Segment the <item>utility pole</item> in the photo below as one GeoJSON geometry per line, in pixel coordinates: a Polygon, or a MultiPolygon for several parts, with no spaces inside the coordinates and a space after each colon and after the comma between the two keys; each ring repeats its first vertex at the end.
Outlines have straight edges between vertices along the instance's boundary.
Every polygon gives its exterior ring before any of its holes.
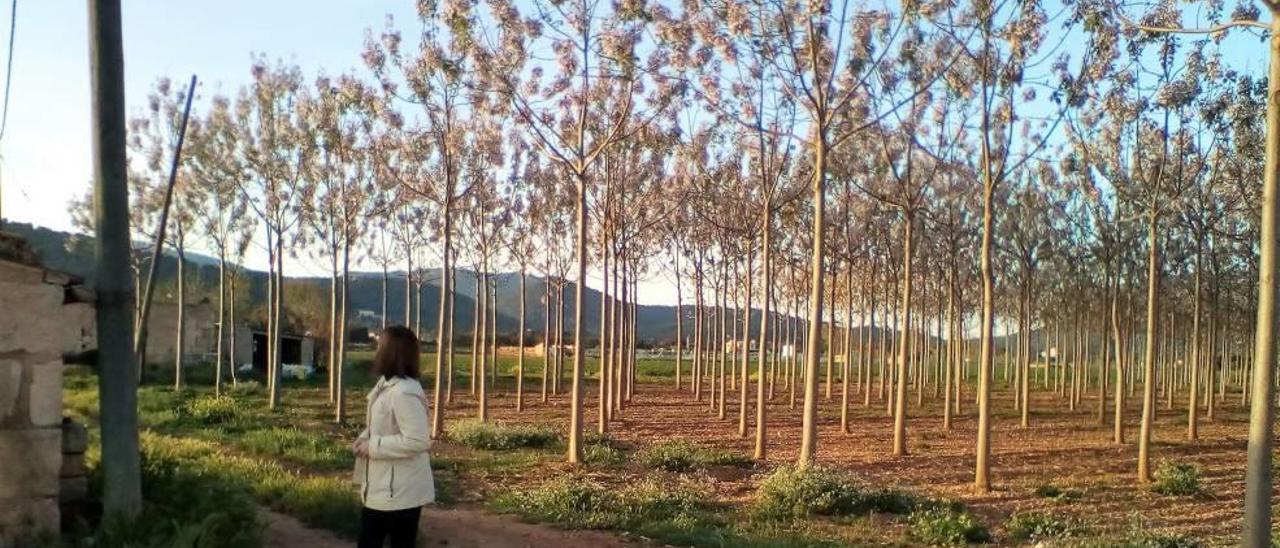
{"type": "Polygon", "coordinates": [[[104,476],[104,513],[108,516],[129,518],[137,515],[141,502],[136,380],[132,334],[133,324],[129,257],[130,253],[123,58],[120,0],[88,0],[94,160],[94,200],[96,323],[99,352],[98,360],[102,457],[104,476]]]}

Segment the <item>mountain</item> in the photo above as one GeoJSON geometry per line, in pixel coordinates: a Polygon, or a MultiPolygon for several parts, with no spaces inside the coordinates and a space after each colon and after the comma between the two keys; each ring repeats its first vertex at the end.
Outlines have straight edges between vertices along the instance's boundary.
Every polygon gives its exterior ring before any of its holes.
{"type": "MultiPolygon", "coordinates": [[[[95,278],[92,254],[92,237],[72,234],[24,223],[4,222],[3,230],[23,238],[37,251],[46,267],[80,276],[91,286],[95,278]]],[[[349,289],[349,309],[354,316],[363,310],[381,316],[385,276],[380,272],[353,272],[349,289]]],[[[514,334],[518,325],[519,303],[519,273],[507,272],[493,275],[498,291],[497,321],[498,331],[503,334],[514,334]]],[[[637,327],[638,338],[649,341],[671,340],[675,335],[674,306],[639,306],[637,327]]],[[[476,273],[459,269],[456,276],[455,334],[469,334],[473,325],[476,290],[476,273]]],[[[529,275],[526,281],[526,329],[540,337],[543,328],[545,281],[539,276],[529,275]]],[[[217,260],[206,255],[187,252],[188,287],[216,292],[217,260]]],[[[432,332],[437,324],[440,298],[440,271],[427,271],[420,298],[422,322],[425,331],[432,332]]],[[[405,323],[405,272],[388,272],[385,279],[386,315],[390,323],[405,323]]],[[[599,325],[599,292],[587,287],[584,315],[586,334],[595,338],[599,325]]],[[[251,302],[258,303],[266,301],[267,272],[250,270],[246,272],[251,302]]],[[[290,264],[285,262],[287,284],[311,286],[328,296],[330,278],[289,276],[290,264]]],[[[172,252],[162,254],[157,283],[161,286],[172,283],[176,275],[177,258],[172,252]]],[[[565,285],[566,331],[572,333],[574,283],[565,285]]]]}
{"type": "MultiPolygon", "coordinates": [[[[23,223],[5,222],[3,229],[25,239],[41,256],[46,267],[82,276],[90,285],[94,279],[91,237],[71,234],[23,223]]],[[[376,319],[356,320],[362,310],[381,316],[385,275],[381,272],[352,272],[348,296],[354,325],[367,323],[366,327],[377,328],[381,322],[376,319]]],[[[667,305],[639,305],[637,309],[637,338],[648,343],[670,344],[676,337],[676,307],[667,305]]],[[[499,334],[514,336],[517,329],[520,298],[518,272],[504,272],[491,275],[497,286],[497,325],[499,334]]],[[[470,334],[473,325],[476,289],[476,273],[459,268],[456,275],[455,336],[470,334]]],[[[541,276],[529,275],[526,280],[526,328],[533,340],[540,340],[543,332],[545,281],[541,276]]],[[[216,294],[217,260],[206,255],[188,252],[189,286],[207,296],[216,294]]],[[[421,319],[424,331],[432,333],[437,325],[441,274],[439,270],[428,270],[421,294],[421,319]]],[[[385,274],[386,313],[389,323],[405,323],[405,272],[399,271],[385,274]]],[[[327,312],[330,278],[288,276],[291,266],[285,262],[287,284],[308,286],[321,297],[310,300],[310,306],[323,307],[327,312]]],[[[592,340],[598,335],[600,323],[600,292],[588,286],[585,291],[584,325],[586,336],[592,340]]],[[[255,303],[265,303],[268,273],[251,270],[247,272],[250,300],[255,303]]],[[[162,256],[158,284],[171,286],[176,274],[177,258],[170,252],[162,256]]],[[[566,332],[571,334],[575,284],[569,283],[564,287],[566,332]]],[[[686,338],[692,333],[694,307],[686,304],[682,308],[686,338]]],[[[753,311],[753,333],[758,333],[760,309],[753,311]]],[[[884,337],[887,332],[882,328],[870,331],[875,338],[884,337]]],[[[1004,346],[1003,337],[997,337],[997,349],[1004,346]]]]}

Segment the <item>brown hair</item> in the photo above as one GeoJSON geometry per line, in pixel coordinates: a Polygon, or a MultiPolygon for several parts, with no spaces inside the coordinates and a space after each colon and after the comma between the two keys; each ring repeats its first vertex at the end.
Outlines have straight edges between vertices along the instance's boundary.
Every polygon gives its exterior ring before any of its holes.
{"type": "Polygon", "coordinates": [[[377,350],[373,362],[373,373],[388,379],[395,377],[404,377],[418,379],[420,375],[419,358],[419,341],[411,330],[403,326],[393,326],[385,328],[378,338],[377,350]]]}

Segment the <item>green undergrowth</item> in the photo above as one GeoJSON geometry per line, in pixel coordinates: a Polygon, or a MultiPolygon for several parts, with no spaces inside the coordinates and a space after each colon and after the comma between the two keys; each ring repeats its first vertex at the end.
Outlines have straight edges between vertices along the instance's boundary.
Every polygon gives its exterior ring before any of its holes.
{"type": "Polygon", "coordinates": [[[617,467],[627,463],[627,454],[610,437],[598,435],[589,435],[583,447],[583,458],[585,463],[590,466],[603,467],[617,467]]]}
{"type": "Polygon", "coordinates": [[[907,514],[927,503],[906,492],[890,489],[873,489],[862,486],[849,476],[833,469],[815,466],[801,468],[788,466],[779,468],[761,482],[752,509],[753,513],[759,518],[775,520],[791,520],[817,516],[849,516],[873,513],[907,514]]]}
{"type": "Polygon", "coordinates": [[[482,422],[478,420],[464,420],[451,425],[447,432],[449,439],[462,445],[476,449],[496,451],[505,451],[528,448],[538,449],[552,447],[560,441],[561,435],[555,430],[544,426],[510,424],[498,422],[482,422]]]}
{"type": "Polygon", "coordinates": [[[922,543],[934,546],[956,546],[968,544],[985,543],[990,540],[990,535],[986,527],[970,514],[961,510],[943,507],[929,507],[913,512],[909,517],[910,530],[912,538],[922,543]]]}
{"type": "Polygon", "coordinates": [[[1166,461],[1159,464],[1154,474],[1154,481],[1151,486],[1152,491],[1160,494],[1172,496],[1186,496],[1195,495],[1201,493],[1200,479],[1201,471],[1199,466],[1193,463],[1179,463],[1166,461]]]}
{"type": "Polygon", "coordinates": [[[349,481],[331,477],[304,476],[289,470],[274,462],[221,452],[215,443],[144,432],[140,439],[145,461],[162,463],[166,469],[179,470],[198,479],[184,500],[197,499],[191,493],[199,493],[202,498],[207,487],[240,490],[259,504],[293,516],[309,526],[326,529],[347,537],[353,537],[357,531],[360,503],[349,481]]]}
{"type": "Polygon", "coordinates": [[[686,440],[671,440],[652,445],[637,453],[637,460],[646,467],[673,472],[688,472],[714,466],[750,467],[753,463],[749,458],[728,451],[704,448],[686,440]]]}
{"type": "Polygon", "coordinates": [[[531,489],[511,491],[493,498],[489,506],[500,512],[514,514],[527,521],[552,524],[567,528],[624,531],[673,546],[775,548],[848,545],[849,539],[842,539],[829,533],[810,529],[803,524],[789,525],[758,521],[736,514],[730,507],[712,502],[711,496],[697,484],[689,481],[673,483],[650,478],[639,480],[621,487],[610,487],[584,477],[569,477],[552,480],[531,489]]]}
{"type": "Polygon", "coordinates": [[[354,458],[351,451],[346,445],[338,443],[331,438],[293,428],[274,428],[247,431],[237,439],[232,441],[233,445],[256,454],[281,456],[309,467],[326,470],[350,470],[354,465],[354,458]]]}
{"type": "MultiPolygon", "coordinates": [[[[73,526],[72,531],[63,538],[67,545],[80,547],[252,548],[262,545],[262,525],[251,491],[242,485],[214,480],[201,468],[191,466],[190,458],[166,447],[173,440],[144,435],[141,441],[140,462],[145,498],[137,516],[131,519],[112,518],[92,525],[83,520],[73,526]]],[[[91,493],[100,500],[102,492],[102,473],[98,448],[92,446],[87,456],[91,493]]]]}
{"type": "Polygon", "coordinates": [[[1005,532],[1011,540],[1022,542],[1038,542],[1082,537],[1091,531],[1089,524],[1077,518],[1056,516],[1051,514],[1040,512],[1027,512],[1016,514],[1010,517],[1005,524],[1005,532]]]}
{"type": "Polygon", "coordinates": [[[1047,498],[1059,503],[1071,503],[1083,499],[1084,493],[1078,489],[1068,488],[1063,488],[1053,485],[1042,485],[1035,490],[1035,495],[1042,498],[1047,498]]]}

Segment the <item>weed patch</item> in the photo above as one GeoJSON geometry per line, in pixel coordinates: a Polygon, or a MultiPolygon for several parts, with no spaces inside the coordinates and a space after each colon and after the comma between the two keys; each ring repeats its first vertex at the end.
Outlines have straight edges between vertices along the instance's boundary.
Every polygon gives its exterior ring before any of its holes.
{"type": "Polygon", "coordinates": [[[1089,527],[1082,521],[1071,518],[1059,518],[1049,514],[1036,512],[1014,514],[1006,523],[1005,529],[1011,539],[1019,541],[1038,541],[1050,539],[1060,539],[1076,537],[1088,533],[1089,527]]]}
{"type": "Polygon", "coordinates": [[[901,514],[910,512],[920,504],[916,498],[904,492],[893,490],[869,490],[859,487],[851,478],[837,471],[820,467],[782,467],[766,478],[760,485],[754,507],[755,513],[759,518],[780,520],[803,518],[814,515],[833,516],[845,516],[874,512],[901,514]]]}
{"type": "Polygon", "coordinates": [[[260,454],[284,457],[310,467],[329,470],[341,470],[351,468],[354,464],[354,458],[347,447],[327,437],[323,433],[302,431],[295,428],[269,428],[257,430],[250,430],[231,440],[234,445],[248,451],[260,454]]]}
{"type": "Polygon", "coordinates": [[[988,530],[969,513],[947,508],[935,507],[913,512],[909,518],[910,529],[912,537],[923,543],[934,546],[954,546],[975,543],[985,543],[991,539],[988,530]]]}
{"type": "Polygon", "coordinates": [[[753,464],[750,459],[727,451],[703,448],[685,440],[674,440],[655,444],[645,449],[636,456],[645,467],[673,472],[687,472],[718,465],[744,467],[749,467],[753,464]]]}
{"type": "Polygon", "coordinates": [[[585,463],[589,465],[609,467],[619,466],[626,462],[626,454],[608,438],[598,436],[593,438],[589,438],[583,448],[583,456],[585,463]]]}
{"type": "Polygon", "coordinates": [[[1048,498],[1060,503],[1068,503],[1077,501],[1083,498],[1083,493],[1079,490],[1069,488],[1065,489],[1052,485],[1042,485],[1035,490],[1035,495],[1042,498],[1048,498]]]}
{"type": "MultiPolygon", "coordinates": [[[[258,502],[271,508],[294,516],[307,525],[328,529],[345,536],[352,537],[357,533],[360,503],[354,491],[346,482],[334,478],[301,476],[286,470],[276,463],[220,453],[211,442],[145,433],[140,437],[144,450],[163,457],[163,462],[171,462],[176,468],[200,478],[206,485],[221,485],[246,491],[258,502]]],[[[190,497],[192,492],[204,492],[194,485],[184,496],[190,497]]]]}
{"type": "Polygon", "coordinates": [[[1198,465],[1190,463],[1161,462],[1154,474],[1154,482],[1151,487],[1152,491],[1160,494],[1174,496],[1186,496],[1198,494],[1201,490],[1200,483],[1201,470],[1198,465]]]}
{"type": "Polygon", "coordinates": [[[476,449],[504,451],[525,448],[547,448],[559,442],[560,434],[551,428],[528,425],[512,425],[503,423],[483,422],[476,420],[460,421],[449,429],[448,436],[458,443],[476,449]]]}

